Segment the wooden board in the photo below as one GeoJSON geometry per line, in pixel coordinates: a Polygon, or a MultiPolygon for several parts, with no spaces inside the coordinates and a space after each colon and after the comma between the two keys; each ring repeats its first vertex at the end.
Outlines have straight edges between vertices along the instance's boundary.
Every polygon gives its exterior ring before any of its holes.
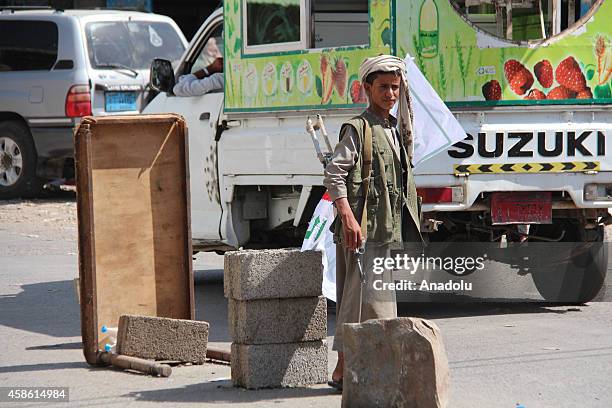
{"type": "Polygon", "coordinates": [[[81,292],[81,324],[85,358],[91,364],[98,364],[98,339],[102,325],[116,328],[121,314],[132,314],[187,319],[194,319],[194,300],[189,198],[188,152],[185,122],[179,115],[159,115],[96,117],[84,118],[75,133],[75,154],[77,178],[77,199],[79,242],[79,261],[81,292]]]}

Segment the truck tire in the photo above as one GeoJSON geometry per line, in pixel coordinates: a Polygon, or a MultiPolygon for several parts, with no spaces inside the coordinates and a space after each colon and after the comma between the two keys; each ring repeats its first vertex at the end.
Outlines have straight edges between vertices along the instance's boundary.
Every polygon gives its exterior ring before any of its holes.
{"type": "Polygon", "coordinates": [[[42,190],[44,183],[36,174],[37,160],[37,155],[31,135],[27,126],[17,121],[5,121],[0,123],[0,199],[22,198],[28,198],[37,196],[42,190]]]}
{"type": "Polygon", "coordinates": [[[604,285],[608,266],[608,245],[604,240],[604,226],[599,226],[597,232],[597,239],[592,242],[579,241],[578,226],[565,221],[559,225],[547,225],[533,226],[529,234],[554,237],[560,235],[560,228],[564,228],[567,234],[562,240],[568,244],[552,244],[550,248],[550,266],[544,265],[531,272],[533,281],[540,295],[547,301],[558,303],[574,303],[579,304],[589,302],[596,297],[604,285]],[[562,262],[555,261],[563,258],[562,262]]]}

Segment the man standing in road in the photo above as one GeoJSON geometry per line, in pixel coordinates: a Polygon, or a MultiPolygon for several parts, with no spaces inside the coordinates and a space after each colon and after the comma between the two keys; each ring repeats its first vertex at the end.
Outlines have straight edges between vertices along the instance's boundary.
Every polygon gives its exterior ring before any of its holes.
{"type": "Polygon", "coordinates": [[[373,281],[392,282],[392,270],[386,269],[381,273],[373,273],[374,260],[390,257],[390,249],[401,249],[403,242],[421,242],[419,205],[411,167],[412,145],[412,115],[405,73],[405,62],[394,56],[382,55],[367,59],[361,64],[359,74],[369,101],[369,106],[362,114],[343,124],[331,162],[326,166],[324,183],[337,209],[334,235],[337,246],[336,261],[337,320],[333,349],[338,351],[338,362],[329,385],[341,390],[344,362],[342,327],[346,323],[354,323],[372,319],[397,317],[395,292],[391,290],[374,290],[373,281]],[[393,117],[389,112],[398,101],[398,118],[393,117]]]}

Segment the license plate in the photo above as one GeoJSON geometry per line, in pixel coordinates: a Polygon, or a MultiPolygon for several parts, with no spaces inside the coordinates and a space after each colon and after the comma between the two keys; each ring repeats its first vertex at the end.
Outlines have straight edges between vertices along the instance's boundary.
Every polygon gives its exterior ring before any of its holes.
{"type": "Polygon", "coordinates": [[[491,215],[493,224],[548,224],[552,223],[552,197],[550,192],[517,192],[515,193],[493,193],[491,197],[491,215]]]}
{"type": "Polygon", "coordinates": [[[108,112],[131,111],[137,110],[137,92],[105,92],[105,110],[108,112]]]}

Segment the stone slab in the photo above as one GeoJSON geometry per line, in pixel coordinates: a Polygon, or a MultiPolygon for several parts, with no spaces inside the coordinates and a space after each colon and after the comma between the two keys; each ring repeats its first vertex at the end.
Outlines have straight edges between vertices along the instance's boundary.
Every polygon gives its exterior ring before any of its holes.
{"type": "Polygon", "coordinates": [[[201,364],[205,362],[209,331],[209,326],[208,322],[133,315],[121,315],[119,322],[117,345],[117,352],[124,355],[157,360],[171,360],[201,364]]]}
{"type": "Polygon", "coordinates": [[[324,341],[294,343],[259,345],[250,345],[232,344],[231,353],[231,375],[234,385],[251,389],[270,388],[295,387],[327,383],[328,357],[327,343],[324,341]]]}
{"type": "Polygon", "coordinates": [[[228,315],[230,335],[234,343],[247,344],[265,344],[302,342],[322,340],[327,337],[327,303],[324,296],[307,298],[265,299],[242,301],[229,298],[228,315]]]}
{"type": "Polygon", "coordinates": [[[224,262],[224,293],[226,297],[241,300],[246,300],[280,298],[315,297],[321,295],[323,274],[322,255],[320,251],[309,251],[301,252],[298,248],[292,249],[249,250],[226,252],[224,262]]]}
{"type": "Polygon", "coordinates": [[[342,407],[358,408],[391,407],[440,408],[449,406],[450,376],[447,358],[439,329],[433,322],[416,318],[387,319],[369,320],[360,324],[344,324],[343,329],[345,361],[343,388],[342,407]]]}

